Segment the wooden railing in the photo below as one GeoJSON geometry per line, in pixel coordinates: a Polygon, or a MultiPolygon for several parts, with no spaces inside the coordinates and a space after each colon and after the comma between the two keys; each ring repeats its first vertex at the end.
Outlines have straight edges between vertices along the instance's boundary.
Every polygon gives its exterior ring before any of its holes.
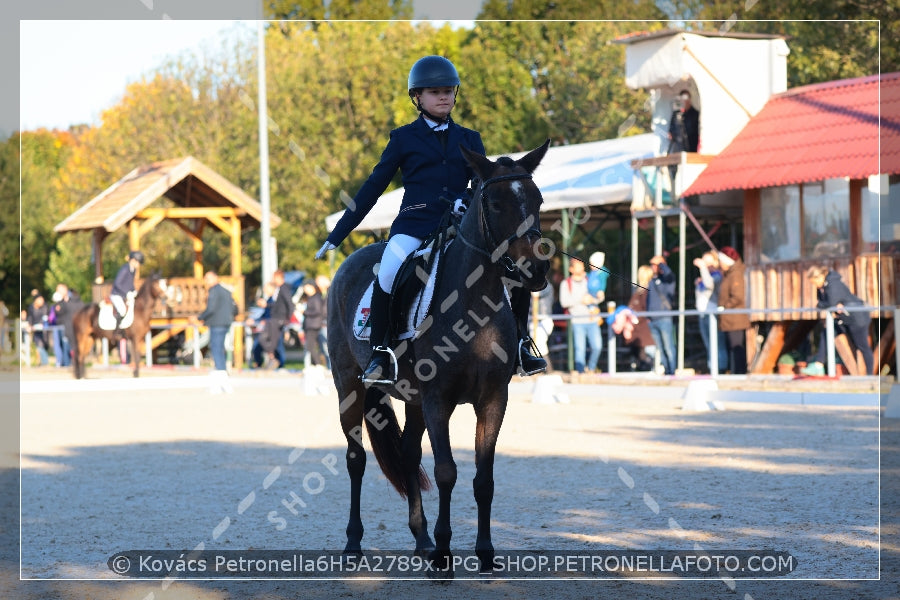
{"type": "MultiPolygon", "coordinates": [[[[781,262],[747,266],[748,278],[748,307],[756,310],[812,307],[817,305],[816,289],[806,277],[806,270],[813,265],[826,265],[837,271],[853,293],[860,297],[864,303],[873,306],[893,306],[899,304],[897,276],[900,272],[900,256],[864,254],[853,260],[846,258],[781,262]]],[[[800,310],[781,314],[756,312],[750,316],[752,321],[769,321],[817,319],[817,314],[800,310]]],[[[883,315],[890,318],[894,314],[883,315]]]]}

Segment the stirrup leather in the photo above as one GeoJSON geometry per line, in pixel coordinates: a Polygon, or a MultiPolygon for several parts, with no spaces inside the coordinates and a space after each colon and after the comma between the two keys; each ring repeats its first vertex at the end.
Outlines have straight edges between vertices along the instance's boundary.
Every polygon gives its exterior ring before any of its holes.
{"type": "Polygon", "coordinates": [[[518,351],[519,367],[521,376],[528,376],[540,373],[545,372],[547,368],[547,363],[529,335],[519,340],[518,351]],[[531,358],[534,363],[539,363],[533,365],[533,368],[526,369],[525,365],[526,357],[531,358]],[[535,352],[536,356],[531,354],[530,350],[535,352]]]}
{"type": "Polygon", "coordinates": [[[381,373],[379,378],[366,377],[365,373],[360,377],[363,383],[374,384],[386,384],[390,385],[396,383],[398,378],[398,364],[396,356],[394,352],[390,347],[379,345],[372,348],[374,352],[383,352],[387,354],[390,360],[393,370],[393,378],[391,379],[384,377],[384,373],[381,373]]]}

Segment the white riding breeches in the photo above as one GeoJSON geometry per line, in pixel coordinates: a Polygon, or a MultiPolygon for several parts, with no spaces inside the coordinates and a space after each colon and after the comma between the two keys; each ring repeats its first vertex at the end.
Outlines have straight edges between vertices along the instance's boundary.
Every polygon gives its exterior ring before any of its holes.
{"type": "Polygon", "coordinates": [[[380,287],[385,292],[390,293],[395,278],[402,264],[408,255],[415,251],[421,244],[423,240],[415,237],[404,234],[397,234],[390,238],[383,253],[377,276],[380,287]]]}
{"type": "Polygon", "coordinates": [[[119,316],[124,316],[127,310],[126,303],[124,297],[117,295],[110,295],[110,299],[115,309],[119,316]]]}

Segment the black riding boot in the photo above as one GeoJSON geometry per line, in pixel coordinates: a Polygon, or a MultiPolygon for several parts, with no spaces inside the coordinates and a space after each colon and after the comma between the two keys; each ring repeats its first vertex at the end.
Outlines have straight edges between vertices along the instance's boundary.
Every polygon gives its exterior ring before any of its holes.
{"type": "Polygon", "coordinates": [[[546,360],[540,356],[536,356],[531,353],[531,349],[538,351],[528,333],[527,323],[531,299],[531,293],[523,288],[515,288],[511,294],[511,304],[516,322],[518,335],[520,339],[517,354],[517,365],[524,375],[532,375],[545,372],[548,366],[546,360]]]}
{"type": "Polygon", "coordinates": [[[364,383],[373,384],[391,384],[396,383],[396,367],[391,363],[395,361],[390,350],[390,339],[388,335],[390,294],[382,290],[376,279],[373,289],[372,299],[369,317],[370,329],[370,340],[373,351],[370,361],[361,378],[364,383]]]}

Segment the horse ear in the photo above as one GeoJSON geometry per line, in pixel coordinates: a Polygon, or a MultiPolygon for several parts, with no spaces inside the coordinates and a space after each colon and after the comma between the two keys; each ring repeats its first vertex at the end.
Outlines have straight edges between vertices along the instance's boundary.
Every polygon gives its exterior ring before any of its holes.
{"type": "Polygon", "coordinates": [[[545,155],[550,143],[549,137],[541,146],[533,150],[521,158],[516,162],[530,173],[533,173],[545,155]]]}
{"type": "Polygon", "coordinates": [[[460,144],[460,149],[463,157],[475,172],[479,179],[483,180],[487,179],[489,174],[493,171],[494,163],[488,159],[483,155],[471,150],[460,144]]]}

